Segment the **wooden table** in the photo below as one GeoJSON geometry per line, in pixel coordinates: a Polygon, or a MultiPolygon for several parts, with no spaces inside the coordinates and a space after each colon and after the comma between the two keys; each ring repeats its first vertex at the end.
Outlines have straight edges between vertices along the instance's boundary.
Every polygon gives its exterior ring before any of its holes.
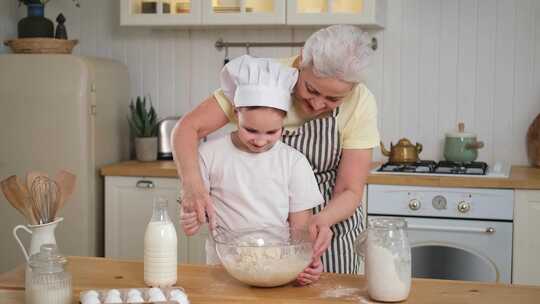
{"type": "MultiPolygon", "coordinates": [[[[373,303],[366,294],[366,282],[363,276],[329,274],[324,274],[319,282],[307,287],[288,286],[273,288],[256,288],[247,286],[231,278],[222,267],[187,265],[181,265],[178,272],[179,280],[178,285],[184,288],[192,304],[237,303],[277,304],[284,303],[373,303]]],[[[491,304],[506,303],[519,304],[540,303],[540,287],[437,280],[413,279],[411,294],[405,303],[435,303],[442,304],[487,303],[491,304]]],[[[90,289],[99,289],[143,287],[143,263],[139,261],[124,261],[101,258],[81,257],[69,257],[68,270],[73,274],[74,302],[77,303],[79,291],[90,289]]],[[[0,274],[0,303],[24,303],[24,268],[21,266],[11,272],[0,274]]]]}

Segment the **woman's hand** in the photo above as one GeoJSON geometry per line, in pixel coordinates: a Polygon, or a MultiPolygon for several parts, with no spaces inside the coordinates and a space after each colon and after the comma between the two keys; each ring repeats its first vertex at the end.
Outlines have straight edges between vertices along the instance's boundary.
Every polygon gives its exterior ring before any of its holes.
{"type": "Polygon", "coordinates": [[[325,221],[324,217],[323,217],[318,214],[312,217],[312,219],[309,225],[309,231],[311,236],[315,241],[313,247],[313,254],[316,259],[320,258],[320,257],[327,249],[330,245],[333,235],[333,233],[330,228],[330,224],[325,221]]]}
{"type": "Polygon", "coordinates": [[[305,268],[303,272],[298,275],[297,279],[297,283],[302,286],[308,285],[313,283],[317,281],[320,277],[323,270],[323,266],[320,260],[320,258],[315,258],[308,267],[305,268]]]}
{"type": "Polygon", "coordinates": [[[183,205],[180,212],[180,222],[183,230],[186,235],[189,236],[193,235],[197,233],[201,226],[197,218],[197,214],[195,212],[189,211],[188,211],[183,205]]]}
{"type": "Polygon", "coordinates": [[[185,210],[185,212],[191,212],[195,214],[195,218],[200,225],[209,222],[210,228],[214,228],[215,218],[214,219],[215,212],[212,201],[209,195],[208,190],[204,187],[197,187],[189,186],[184,184],[182,187],[183,191],[181,200],[182,210],[185,210]]]}

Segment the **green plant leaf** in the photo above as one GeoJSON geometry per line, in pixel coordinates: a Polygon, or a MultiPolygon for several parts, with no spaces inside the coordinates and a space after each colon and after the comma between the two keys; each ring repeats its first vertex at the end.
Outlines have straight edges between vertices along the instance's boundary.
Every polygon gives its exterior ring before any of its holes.
{"type": "Polygon", "coordinates": [[[147,99],[147,97],[142,97],[138,96],[135,101],[136,102],[131,101],[130,106],[130,110],[131,116],[129,119],[130,127],[134,132],[137,137],[152,137],[157,135],[158,119],[157,114],[153,106],[149,95],[147,99]]]}

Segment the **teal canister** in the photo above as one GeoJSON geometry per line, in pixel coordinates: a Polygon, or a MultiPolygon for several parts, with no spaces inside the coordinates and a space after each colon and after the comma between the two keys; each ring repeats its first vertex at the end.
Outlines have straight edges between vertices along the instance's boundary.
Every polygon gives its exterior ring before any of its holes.
{"type": "Polygon", "coordinates": [[[476,134],[464,132],[464,125],[460,123],[458,132],[452,132],[446,133],[444,147],[444,156],[445,160],[449,161],[458,162],[471,162],[476,160],[478,156],[478,150],[484,146],[483,142],[477,140],[476,134]]]}

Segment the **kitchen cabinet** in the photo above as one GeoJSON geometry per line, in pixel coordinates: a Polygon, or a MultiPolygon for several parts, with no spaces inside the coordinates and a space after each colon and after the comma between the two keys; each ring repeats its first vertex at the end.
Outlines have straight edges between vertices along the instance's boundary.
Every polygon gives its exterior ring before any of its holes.
{"type": "Polygon", "coordinates": [[[202,24],[207,25],[260,25],[264,24],[273,25],[281,25],[285,24],[286,13],[285,10],[285,0],[280,0],[202,0],[202,24]]]}
{"type": "Polygon", "coordinates": [[[513,284],[540,285],[540,265],[537,260],[540,256],[540,191],[536,190],[515,190],[514,225],[513,250],[513,284]]]}
{"type": "Polygon", "coordinates": [[[204,264],[206,259],[205,248],[205,241],[208,233],[205,225],[196,236],[186,237],[182,231],[179,221],[179,206],[176,201],[180,191],[180,184],[178,178],[153,178],[139,177],[105,176],[105,256],[110,258],[133,259],[143,259],[144,237],[146,227],[152,215],[153,200],[158,197],[162,197],[168,200],[169,215],[176,228],[178,239],[178,259],[180,263],[204,264]]]}
{"type": "Polygon", "coordinates": [[[386,7],[387,3],[386,0],[287,0],[287,25],[320,25],[343,24],[354,24],[374,28],[384,28],[386,7]]]}
{"type": "Polygon", "coordinates": [[[338,24],[354,24],[374,28],[384,28],[386,5],[386,0],[120,0],[121,25],[150,26],[181,26],[252,25],[308,25],[312,26],[338,24]]]}
{"type": "Polygon", "coordinates": [[[179,26],[200,25],[202,20],[201,5],[200,0],[120,0],[120,24],[132,26],[179,26]]]}

